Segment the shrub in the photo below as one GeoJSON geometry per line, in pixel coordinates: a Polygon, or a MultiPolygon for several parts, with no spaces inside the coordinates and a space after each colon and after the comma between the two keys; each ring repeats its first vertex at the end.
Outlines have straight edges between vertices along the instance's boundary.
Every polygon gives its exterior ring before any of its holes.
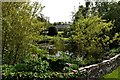
{"type": "Polygon", "coordinates": [[[18,80],[34,80],[38,79],[38,80],[42,78],[43,80],[43,78],[45,79],[52,78],[56,78],[54,79],[59,78],[66,78],[64,79],[69,78],[78,78],[82,75],[80,74],[68,73],[54,72],[49,72],[40,74],[40,73],[26,72],[19,72],[13,73],[11,72],[8,76],[5,72],[2,76],[2,80],[13,80],[11,79],[18,80]]]}
{"type": "Polygon", "coordinates": [[[53,37],[50,41],[50,45],[51,44],[55,46],[55,50],[56,50],[55,54],[59,51],[66,51],[66,48],[65,41],[62,37],[56,36],[57,37],[53,37]]]}
{"type": "Polygon", "coordinates": [[[55,27],[49,27],[48,32],[49,30],[48,35],[50,36],[54,36],[58,34],[57,28],[55,27]]]}
{"type": "Polygon", "coordinates": [[[41,5],[37,4],[39,3],[34,3],[30,5],[28,4],[30,3],[24,3],[18,2],[20,3],[10,2],[5,2],[7,3],[3,3],[2,6],[3,7],[2,10],[3,15],[2,16],[2,46],[3,46],[2,51],[3,55],[2,58],[3,63],[8,64],[12,64],[17,63],[23,61],[23,59],[27,57],[27,56],[30,52],[29,43],[33,43],[33,41],[38,39],[39,37],[40,39],[39,32],[43,29],[44,23],[45,22],[39,22],[35,17],[35,13],[40,10],[41,10],[41,5]],[[34,12],[33,10],[34,7],[34,12]]]}
{"type": "Polygon", "coordinates": [[[30,78],[36,77],[38,74],[42,74],[48,72],[49,70],[48,65],[49,67],[49,63],[48,62],[44,60],[42,62],[41,58],[36,58],[38,57],[34,58],[29,59],[31,60],[26,61],[23,63],[19,63],[12,65],[8,65],[6,64],[2,65],[2,73],[3,79],[15,79],[13,78],[17,79],[18,78],[19,79],[20,78],[24,79],[25,78],[29,79],[30,78]]]}
{"type": "MultiPolygon", "coordinates": [[[[63,68],[60,67],[62,66],[61,65],[65,63],[63,62],[68,60],[67,59],[63,59],[63,57],[60,58],[60,57],[57,59],[56,60],[52,58],[52,56],[50,57],[46,57],[51,60],[53,61],[50,62],[49,60],[42,60],[41,58],[37,58],[37,57],[33,59],[31,59],[27,61],[24,62],[26,63],[22,63],[18,64],[20,63],[13,65],[8,65],[6,64],[2,65],[2,79],[5,80],[9,80],[13,79],[17,80],[21,80],[25,79],[26,80],[30,79],[34,80],[32,79],[48,78],[76,78],[80,76],[81,74],[79,73],[75,74],[70,71],[69,72],[67,71],[62,73],[59,69],[60,69],[60,68],[63,69],[63,68]],[[51,62],[55,62],[55,64],[51,63],[51,62]],[[52,68],[51,66],[52,64],[52,68]],[[57,69],[57,73],[56,71],[57,69]],[[51,68],[53,69],[50,69],[51,68]]],[[[76,69],[79,67],[75,64],[71,64],[73,65],[71,66],[70,67],[71,70],[76,69]]]]}
{"type": "Polygon", "coordinates": [[[72,45],[70,44],[71,47],[74,48],[73,51],[75,55],[79,55],[84,57],[85,58],[92,55],[95,59],[98,59],[96,58],[101,57],[102,54],[100,54],[104,51],[105,47],[109,47],[110,39],[108,35],[107,34],[112,28],[112,24],[113,23],[109,22],[108,23],[101,19],[100,17],[96,16],[89,16],[85,18],[80,14],[79,17],[80,15],[80,19],[74,22],[72,29],[73,29],[72,34],[70,40],[71,43],[76,43],[72,45]]]}

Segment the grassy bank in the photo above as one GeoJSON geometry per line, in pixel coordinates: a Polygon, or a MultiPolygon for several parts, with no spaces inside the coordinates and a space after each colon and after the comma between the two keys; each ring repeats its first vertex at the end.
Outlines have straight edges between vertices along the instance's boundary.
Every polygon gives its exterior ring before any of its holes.
{"type": "Polygon", "coordinates": [[[105,80],[107,78],[117,78],[115,79],[120,80],[120,65],[119,67],[110,73],[104,76],[105,80]]]}

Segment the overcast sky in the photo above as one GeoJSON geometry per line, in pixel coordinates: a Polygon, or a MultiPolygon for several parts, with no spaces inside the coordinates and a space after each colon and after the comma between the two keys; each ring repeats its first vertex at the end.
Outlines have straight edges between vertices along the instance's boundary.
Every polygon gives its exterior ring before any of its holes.
{"type": "Polygon", "coordinates": [[[44,15],[45,16],[49,17],[51,19],[49,19],[51,23],[56,22],[66,22],[71,21],[72,17],[72,13],[71,12],[75,10],[76,9],[78,9],[79,3],[82,4],[84,4],[84,0],[35,0],[36,1],[37,1],[41,2],[42,1],[42,3],[43,7],[44,5],[45,7],[42,12],[44,15]],[[75,5],[75,9],[74,8],[75,5]]]}

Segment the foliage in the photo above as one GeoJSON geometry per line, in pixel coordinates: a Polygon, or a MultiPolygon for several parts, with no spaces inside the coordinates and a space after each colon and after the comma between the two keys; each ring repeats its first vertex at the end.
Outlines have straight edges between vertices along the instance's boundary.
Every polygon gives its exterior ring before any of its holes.
{"type": "Polygon", "coordinates": [[[32,54],[37,55],[41,57],[45,54],[47,54],[47,51],[44,49],[40,49],[39,47],[32,44],[29,44],[30,48],[32,54]]]}
{"type": "Polygon", "coordinates": [[[75,22],[81,19],[81,17],[87,18],[89,16],[94,16],[99,15],[97,16],[102,17],[100,18],[107,21],[105,22],[107,22],[111,21],[113,25],[113,28],[107,33],[107,37],[108,35],[111,41],[111,43],[109,45],[110,48],[118,47],[120,46],[119,43],[120,42],[118,38],[117,40],[115,37],[116,33],[119,34],[120,30],[119,25],[120,20],[118,16],[120,15],[120,1],[118,2],[112,1],[110,2],[86,2],[86,6],[79,6],[79,8],[77,12],[75,14],[74,12],[73,19],[73,24],[75,24],[75,22]],[[95,6],[93,5],[94,3],[95,5],[95,6]],[[114,41],[113,39],[114,37],[114,41]]]}
{"type": "Polygon", "coordinates": [[[111,53],[120,53],[120,47],[118,48],[114,48],[109,51],[111,53]]]}
{"type": "Polygon", "coordinates": [[[49,62],[49,66],[52,71],[63,71],[63,67],[64,68],[66,63],[70,58],[71,57],[63,52],[60,52],[54,55],[47,55],[42,58],[43,60],[47,60],[49,62]]]}
{"type": "MultiPolygon", "coordinates": [[[[94,13],[95,7],[94,10],[90,11],[90,2],[86,2],[86,7],[80,6],[78,12],[73,16],[74,18],[73,22],[72,27],[70,30],[66,28],[63,29],[63,34],[59,36],[56,28],[50,27],[49,29],[49,33],[47,33],[51,36],[48,36],[38,35],[49,26],[47,22],[41,14],[40,11],[41,12],[43,8],[40,4],[36,3],[29,5],[29,3],[20,3],[6,2],[8,3],[3,3],[3,8],[2,9],[3,15],[2,20],[3,20],[2,24],[3,32],[2,37],[3,35],[3,57],[2,74],[3,80],[9,80],[13,79],[18,80],[18,79],[23,80],[23,79],[27,80],[31,79],[31,80],[35,79],[46,78],[77,78],[81,76],[81,74],[79,73],[75,74],[74,70],[78,70],[79,67],[88,65],[99,62],[100,60],[101,62],[103,58],[109,56],[109,57],[119,53],[120,52],[120,48],[114,48],[110,50],[109,49],[109,45],[115,43],[117,43],[114,45],[120,45],[119,19],[119,3],[107,4],[109,3],[101,3],[101,5],[97,4],[98,11],[100,16],[102,15],[102,17],[98,17],[98,15],[94,13]],[[41,46],[34,43],[34,41],[45,40],[43,39],[47,37],[51,38],[50,39],[49,45],[53,45],[53,50],[52,54],[47,54],[47,51],[44,49],[40,49],[41,46]],[[114,21],[115,19],[115,23],[109,22],[110,20],[114,21]],[[66,41],[69,40],[68,44],[66,45],[65,41],[66,41]],[[109,51],[103,54],[102,53],[106,51],[109,51]],[[115,4],[115,8],[114,9],[113,4],[115,4]],[[64,52],[68,50],[67,54],[64,52]],[[114,12],[117,15],[113,15],[114,12]],[[111,33],[113,31],[114,35],[111,33]],[[63,38],[63,37],[67,37],[68,38],[63,38]],[[40,13],[39,15],[36,14],[40,13]],[[117,9],[116,11],[114,10],[117,9]],[[102,20],[105,19],[107,20],[102,20]],[[113,26],[114,23],[114,28],[113,26]],[[58,36],[53,36],[56,35],[58,36]],[[52,36],[54,37],[49,37],[52,36]]],[[[54,25],[61,24],[65,24],[60,22],[58,23],[54,23],[54,25]]]]}
{"type": "MultiPolygon", "coordinates": [[[[120,11],[119,6],[120,2],[95,2],[95,5],[94,7],[93,4],[94,2],[86,2],[86,6],[79,6],[79,8],[77,12],[75,13],[73,13],[73,22],[72,29],[71,33],[70,42],[68,46],[69,51],[75,53],[75,55],[79,55],[78,54],[84,57],[85,58],[90,57],[92,54],[93,58],[94,58],[98,59],[97,55],[98,56],[102,59],[102,57],[105,57],[105,55],[100,53],[104,53],[110,49],[119,47],[120,45],[120,32],[118,28],[119,28],[119,9],[120,11]]],[[[108,55],[111,56],[111,54],[108,55]]]]}
{"type": "Polygon", "coordinates": [[[77,56],[78,57],[74,56],[73,56],[67,53],[63,52],[60,52],[54,55],[47,55],[47,54],[43,57],[42,58],[43,60],[47,60],[49,62],[49,66],[53,72],[54,71],[67,72],[69,72],[73,70],[77,70],[78,68],[79,67],[92,64],[92,63],[96,63],[98,61],[94,60],[95,59],[91,56],[84,59],[83,57],[77,56]]]}
{"type": "Polygon", "coordinates": [[[76,64],[69,64],[69,66],[65,67],[64,68],[65,72],[71,72],[72,70],[76,70],[80,67],[76,64]]]}
{"type": "Polygon", "coordinates": [[[69,30],[66,26],[63,30],[64,33],[62,33],[63,37],[67,37],[66,38],[70,37],[70,28],[69,30]]]}
{"type": "Polygon", "coordinates": [[[48,35],[50,36],[54,36],[58,34],[57,28],[55,27],[49,27],[48,31],[49,31],[48,35]]]}
{"type": "Polygon", "coordinates": [[[3,37],[2,40],[3,50],[2,48],[3,58],[3,63],[12,64],[19,62],[25,57],[26,57],[29,52],[30,54],[29,47],[28,43],[33,43],[33,40],[39,39],[40,38],[39,33],[43,28],[44,26],[44,22],[41,22],[37,20],[36,16],[36,12],[40,12],[42,9],[41,5],[37,3],[32,3],[34,4],[29,5],[29,3],[19,2],[15,3],[17,2],[4,2],[6,3],[2,3],[2,14],[3,12],[2,21],[2,34],[3,32],[2,37],[3,37]]]}
{"type": "Polygon", "coordinates": [[[19,72],[13,73],[11,72],[8,76],[7,73],[3,74],[2,76],[2,80],[7,80],[16,79],[14,80],[18,79],[23,80],[23,79],[25,80],[28,79],[26,80],[30,79],[28,80],[32,79],[30,80],[45,78],[43,79],[50,78],[78,78],[81,74],[67,73],[56,72],[52,72],[42,73],[43,74],[39,73],[27,72],[19,72]]]}
{"type": "Polygon", "coordinates": [[[114,56],[115,56],[115,55],[120,53],[120,47],[116,48],[111,49],[103,54],[103,59],[108,59],[114,56]]]}
{"type": "Polygon", "coordinates": [[[98,54],[99,56],[100,58],[100,54],[104,49],[106,46],[107,48],[109,43],[110,43],[109,39],[110,41],[109,35],[106,34],[112,29],[112,23],[110,22],[107,23],[105,20],[103,20],[97,16],[92,16],[88,15],[85,19],[84,16],[81,14],[80,13],[82,11],[79,11],[79,19],[78,18],[76,22],[76,19],[75,21],[72,28],[73,32],[72,30],[72,34],[70,42],[74,44],[72,46],[70,43],[70,47],[73,47],[72,50],[75,54],[80,55],[84,57],[88,57],[92,55],[93,57],[97,59],[98,54]]]}
{"type": "Polygon", "coordinates": [[[55,48],[55,52],[52,54],[55,54],[59,51],[63,51],[63,53],[66,49],[66,45],[62,45],[65,44],[65,41],[63,37],[56,36],[51,39],[49,44],[52,45],[56,46],[55,47],[54,50],[55,48]]]}
{"type": "MultiPolygon", "coordinates": [[[[62,70],[63,68],[61,68],[62,63],[63,65],[65,60],[66,62],[68,58],[63,57],[66,55],[63,53],[62,52],[61,56],[60,56],[55,59],[55,56],[53,60],[53,54],[51,57],[50,54],[48,58],[48,56],[46,56],[47,60],[44,59],[44,60],[38,57],[31,58],[30,60],[27,60],[23,63],[19,63],[12,65],[8,65],[6,64],[2,65],[2,76],[3,80],[14,79],[32,79],[47,78],[73,78],[81,76],[79,75],[81,74],[76,74],[69,72],[68,71],[63,73],[60,70],[59,72],[60,67],[62,70]],[[56,69],[57,71],[57,72],[55,71],[56,69]]],[[[76,64],[72,64],[72,66],[70,66],[72,70],[75,69],[77,69],[78,68],[76,64]]]]}
{"type": "MultiPolygon", "coordinates": [[[[114,1],[110,2],[102,2],[100,3],[96,2],[96,8],[95,6],[93,11],[96,10],[98,11],[99,15],[99,16],[103,17],[101,18],[107,20],[107,22],[112,21],[114,26],[112,30],[111,28],[110,34],[109,32],[110,38],[111,38],[115,36],[117,32],[118,35],[120,31],[120,17],[119,19],[120,13],[120,0],[119,2],[115,2],[114,1]]],[[[120,40],[116,39],[118,40],[112,41],[114,42],[110,44],[110,48],[114,48],[115,46],[118,47],[119,45],[120,40]]]]}
{"type": "Polygon", "coordinates": [[[35,72],[42,73],[47,71],[48,69],[49,63],[48,62],[44,60],[42,62],[41,58],[36,57],[34,58],[29,59],[31,60],[27,60],[23,63],[19,63],[12,65],[10,65],[4,64],[2,70],[3,68],[3,72],[6,72],[8,74],[10,73],[8,72],[23,72],[21,71],[28,72],[35,72]],[[9,71],[7,72],[5,71],[9,71]]]}
{"type": "Polygon", "coordinates": [[[83,59],[82,57],[80,58],[79,56],[76,58],[71,57],[69,54],[66,54],[62,52],[60,53],[58,54],[60,55],[50,55],[46,54],[46,56],[42,57],[43,58],[37,56],[35,57],[30,56],[32,57],[28,59],[26,59],[23,63],[19,63],[12,65],[3,64],[2,67],[2,76],[3,80],[14,79],[32,79],[49,78],[79,78],[81,76],[85,76],[85,74],[82,74],[78,72],[73,72],[73,70],[79,70],[77,69],[81,66],[79,65],[85,66],[85,65],[93,63],[94,62],[91,62],[95,60],[92,60],[92,57],[88,59],[87,57],[87,59],[83,59]]]}

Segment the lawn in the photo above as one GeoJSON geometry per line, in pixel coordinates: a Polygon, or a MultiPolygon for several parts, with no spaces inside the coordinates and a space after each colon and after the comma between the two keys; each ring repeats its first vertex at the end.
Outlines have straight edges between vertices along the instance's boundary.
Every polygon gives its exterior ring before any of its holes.
{"type": "MultiPolygon", "coordinates": [[[[51,39],[55,38],[52,36],[47,36],[47,38],[51,39]]],[[[69,38],[65,38],[63,37],[62,39],[67,41],[68,39],[69,41],[69,38]]]]}
{"type": "Polygon", "coordinates": [[[64,31],[58,31],[58,34],[60,34],[64,33],[64,31]]]}
{"type": "Polygon", "coordinates": [[[105,80],[107,78],[117,78],[117,80],[120,80],[120,65],[119,67],[110,73],[104,76],[105,80]]]}

